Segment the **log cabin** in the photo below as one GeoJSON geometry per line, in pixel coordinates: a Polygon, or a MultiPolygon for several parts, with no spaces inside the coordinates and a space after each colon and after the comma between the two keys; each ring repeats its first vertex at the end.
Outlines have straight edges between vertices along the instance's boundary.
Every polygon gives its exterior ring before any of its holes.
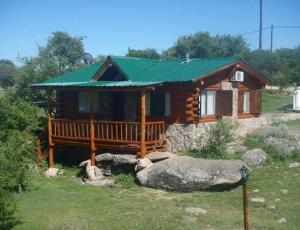
{"type": "Polygon", "coordinates": [[[159,60],[129,57],[109,56],[103,64],[93,64],[32,86],[37,89],[42,89],[48,91],[48,131],[49,153],[49,166],[53,167],[54,145],[66,145],[85,146],[89,148],[91,163],[95,165],[95,156],[97,151],[111,150],[135,153],[143,159],[148,152],[166,150],[166,129],[173,124],[195,124],[214,121],[221,117],[228,116],[238,119],[260,116],[262,99],[260,90],[272,82],[248,64],[236,57],[215,58],[211,59],[159,60]],[[55,99],[55,103],[51,103],[51,99],[55,99]]]}

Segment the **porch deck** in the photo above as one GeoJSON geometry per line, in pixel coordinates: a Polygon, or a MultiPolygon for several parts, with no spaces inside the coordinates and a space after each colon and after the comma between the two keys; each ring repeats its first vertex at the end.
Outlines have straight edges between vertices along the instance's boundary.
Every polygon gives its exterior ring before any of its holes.
{"type": "MultiPolygon", "coordinates": [[[[110,121],[88,120],[80,120],[58,119],[50,118],[51,126],[51,139],[54,144],[65,144],[85,146],[89,147],[92,140],[97,150],[120,150],[133,152],[139,155],[141,147],[141,122],[110,121]]],[[[146,153],[157,150],[162,151],[166,150],[165,124],[164,121],[156,121],[152,122],[146,122],[145,127],[145,141],[146,153]]]]}

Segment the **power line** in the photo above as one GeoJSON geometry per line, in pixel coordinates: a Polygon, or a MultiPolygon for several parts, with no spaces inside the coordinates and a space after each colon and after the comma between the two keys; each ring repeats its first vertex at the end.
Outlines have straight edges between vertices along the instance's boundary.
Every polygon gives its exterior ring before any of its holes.
{"type": "MultiPolygon", "coordinates": [[[[250,34],[255,33],[260,31],[260,29],[256,29],[258,30],[255,30],[248,32],[240,34],[242,36],[250,34]]],[[[271,28],[271,26],[267,27],[266,27],[262,29],[262,31],[267,30],[271,28]]]]}

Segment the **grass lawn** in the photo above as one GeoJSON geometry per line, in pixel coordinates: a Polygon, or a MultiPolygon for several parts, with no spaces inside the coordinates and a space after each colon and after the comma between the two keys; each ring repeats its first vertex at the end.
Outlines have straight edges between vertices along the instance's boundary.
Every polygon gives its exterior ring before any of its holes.
{"type": "Polygon", "coordinates": [[[283,111],[279,111],[277,108],[282,106],[284,105],[291,104],[293,103],[292,99],[293,100],[291,95],[285,96],[287,95],[282,95],[276,91],[274,92],[268,90],[264,90],[263,92],[262,101],[262,112],[268,113],[272,112],[281,112],[283,111]]]}
{"type": "MultiPolygon", "coordinates": [[[[43,176],[34,175],[28,191],[23,193],[17,197],[17,216],[21,222],[15,229],[210,229],[242,229],[243,224],[242,201],[242,191],[241,187],[225,192],[210,192],[174,193],[144,188],[133,183],[127,189],[121,184],[117,184],[111,187],[97,187],[81,184],[78,178],[67,175],[62,177],[48,179],[43,176]],[[185,212],[186,207],[198,207],[208,210],[207,214],[192,215],[185,212]]],[[[250,197],[262,197],[266,198],[266,203],[258,205],[250,202],[250,226],[254,229],[299,229],[300,221],[299,217],[300,205],[300,168],[289,169],[286,162],[267,165],[254,169],[249,184],[250,197]],[[283,217],[287,219],[286,223],[278,224],[278,220],[283,217]],[[280,189],[289,189],[287,194],[280,193],[280,189]],[[267,208],[271,205],[276,205],[275,211],[267,208]],[[259,189],[259,193],[253,193],[253,189],[259,189]],[[276,202],[277,197],[281,200],[276,202]]]]}

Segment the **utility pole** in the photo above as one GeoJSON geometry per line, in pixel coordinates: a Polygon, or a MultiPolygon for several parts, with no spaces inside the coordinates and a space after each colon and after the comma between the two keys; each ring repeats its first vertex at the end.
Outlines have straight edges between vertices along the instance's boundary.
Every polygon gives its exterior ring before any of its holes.
{"type": "Polygon", "coordinates": [[[261,51],[262,47],[262,0],[260,0],[260,19],[259,34],[259,48],[261,51]]]}
{"type": "Polygon", "coordinates": [[[274,27],[272,23],[271,28],[271,42],[270,45],[271,43],[270,49],[272,53],[273,47],[273,29],[274,27]]]}

